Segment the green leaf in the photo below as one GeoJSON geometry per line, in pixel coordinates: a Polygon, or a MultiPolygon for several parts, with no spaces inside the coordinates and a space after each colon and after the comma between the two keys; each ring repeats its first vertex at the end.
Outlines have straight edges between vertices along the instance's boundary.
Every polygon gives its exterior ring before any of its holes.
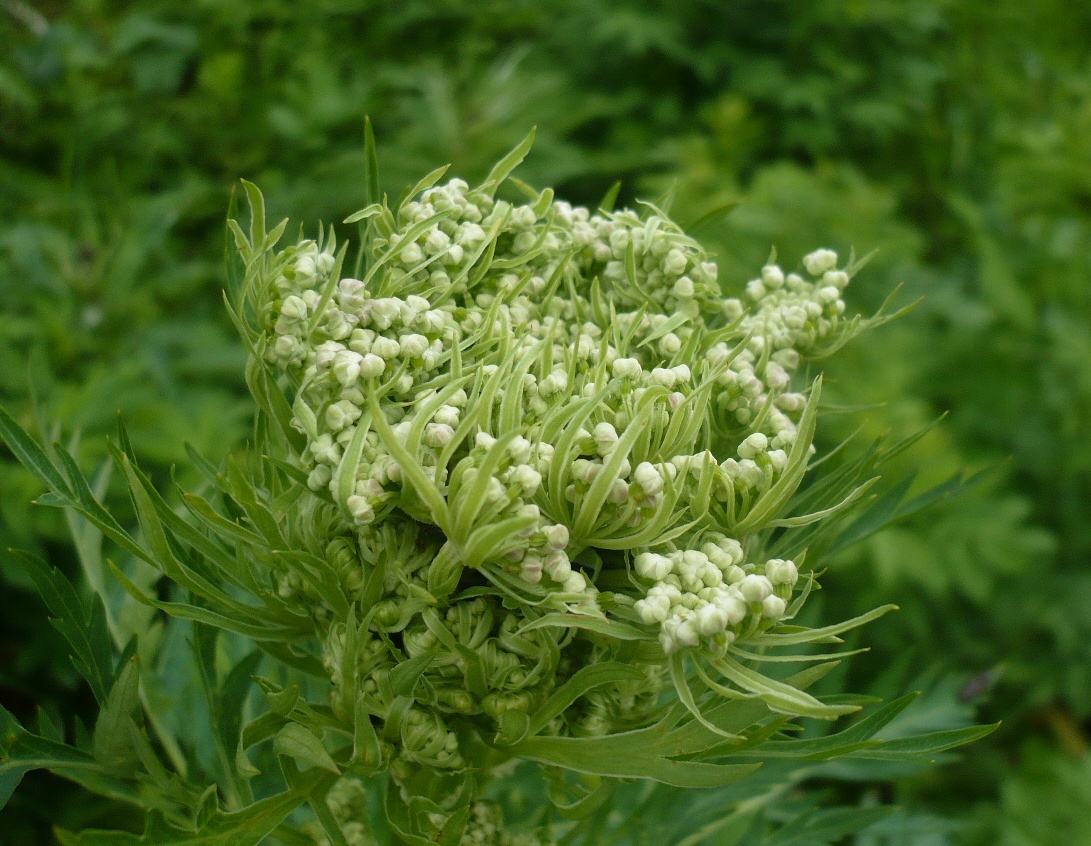
{"type": "Polygon", "coordinates": [[[321,742],[319,738],[301,724],[292,722],[286,725],[280,730],[274,739],[274,750],[279,755],[287,757],[295,761],[301,770],[317,767],[339,775],[341,771],[321,742]]]}
{"type": "Polygon", "coordinates": [[[68,485],[60,472],[41,448],[7,411],[0,407],[0,437],[20,462],[29,470],[48,488],[56,492],[69,493],[68,485]]]}
{"type": "Polygon", "coordinates": [[[536,131],[535,126],[520,143],[494,166],[480,187],[481,190],[491,195],[523,160],[529,152],[533,144],[536,131]]]}
{"type": "Polygon", "coordinates": [[[634,666],[617,662],[605,662],[585,666],[578,671],[549,697],[543,705],[532,715],[528,732],[536,735],[555,717],[559,715],[580,697],[596,687],[641,678],[644,674],[634,666]]]}
{"type": "Polygon", "coordinates": [[[383,199],[381,194],[376,141],[370,116],[366,115],[364,123],[365,175],[366,194],[365,199],[367,205],[378,204],[383,199]]]}
{"type": "Polygon", "coordinates": [[[305,775],[293,789],[257,802],[236,812],[227,813],[217,810],[195,831],[172,826],[159,813],[149,813],[144,833],[141,837],[124,832],[93,830],[76,833],[57,830],[57,836],[63,846],[258,846],[286,817],[307,800],[309,792],[327,780],[332,782],[332,777],[324,773],[305,775]]]}
{"type": "Polygon", "coordinates": [[[39,593],[53,617],[50,621],[64,637],[74,651],[72,658],[75,667],[87,681],[97,701],[105,704],[114,676],[112,664],[113,645],[107,626],[101,598],[94,594],[90,601],[90,607],[85,607],[73,586],[64,575],[35,556],[15,550],[8,550],[33,581],[39,593]]]}
{"type": "Polygon", "coordinates": [[[868,808],[840,808],[810,811],[800,814],[762,841],[762,846],[823,846],[841,841],[845,836],[855,833],[884,818],[894,810],[889,807],[872,807],[868,808]]]}
{"type": "Polygon", "coordinates": [[[93,756],[109,771],[118,772],[132,771],[136,767],[137,757],[131,732],[136,728],[135,721],[140,712],[139,685],[140,674],[137,660],[135,656],[125,662],[97,719],[92,739],[93,756]]]}
{"type": "Polygon", "coordinates": [[[786,646],[825,641],[877,619],[892,610],[897,610],[897,606],[888,604],[846,621],[821,628],[809,629],[788,633],[778,633],[774,630],[765,634],[751,636],[745,641],[748,645],[771,646],[786,646]]]}

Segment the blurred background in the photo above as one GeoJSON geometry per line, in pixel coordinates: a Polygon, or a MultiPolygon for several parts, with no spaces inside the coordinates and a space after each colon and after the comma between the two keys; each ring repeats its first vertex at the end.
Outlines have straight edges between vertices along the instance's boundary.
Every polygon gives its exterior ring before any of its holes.
{"type": "MultiPolygon", "coordinates": [[[[855,786],[854,802],[895,802],[900,812],[851,841],[866,846],[976,844],[1075,846],[1091,842],[1091,437],[1091,9],[1088,0],[459,0],[234,0],[0,1],[0,405],[52,436],[79,434],[85,468],[101,463],[116,413],[123,408],[139,455],[157,478],[186,480],[184,441],[215,460],[246,438],[250,405],[242,377],[244,354],[222,309],[225,214],[240,176],[263,188],[274,220],[287,215],[310,232],[363,206],[363,120],[370,114],[376,129],[383,187],[392,194],[442,162],[472,183],[536,124],[536,146],[518,175],[575,203],[596,203],[619,178],[624,202],[674,191],[673,215],[684,225],[735,199],[742,203],[694,232],[717,257],[726,289],[753,277],[773,246],[788,267],[816,246],[878,253],[850,288],[850,308],[870,313],[898,286],[897,304],[923,299],[910,315],[859,339],[830,363],[832,405],[819,427],[827,448],[856,431],[859,449],[882,434],[907,435],[948,415],[886,474],[886,490],[917,492],[962,472],[990,471],[968,493],[936,501],[839,555],[823,578],[823,618],[841,618],[891,600],[902,607],[864,634],[873,649],[846,668],[852,688],[887,695],[906,688],[924,690],[926,728],[1003,719],[999,731],[928,772],[887,772],[885,781],[855,786]]],[[[0,573],[0,702],[17,715],[93,713],[43,606],[14,573],[0,573]]],[[[5,453],[0,456],[0,547],[33,548],[71,575],[77,572],[61,513],[27,504],[40,491],[5,453]]],[[[52,821],[74,829],[94,819],[97,806],[58,779],[30,775],[0,817],[0,844],[48,843],[52,821]]]]}

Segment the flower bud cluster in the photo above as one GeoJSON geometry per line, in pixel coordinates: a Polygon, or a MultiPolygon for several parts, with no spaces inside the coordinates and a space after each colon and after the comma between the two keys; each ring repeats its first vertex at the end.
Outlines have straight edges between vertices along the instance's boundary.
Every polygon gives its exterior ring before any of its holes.
{"type": "Polygon", "coordinates": [[[544,840],[533,834],[523,833],[513,834],[505,829],[501,807],[495,803],[484,801],[473,802],[468,823],[458,846],[552,846],[552,839],[544,840]]]}
{"type": "Polygon", "coordinates": [[[648,551],[638,554],[633,561],[634,570],[641,579],[651,583],[644,597],[634,605],[644,623],[660,623],[660,643],[669,655],[682,647],[695,647],[703,643],[715,651],[723,651],[738,639],[763,630],[784,618],[799,572],[791,560],[770,559],[761,565],[746,561],[742,545],[736,540],[717,533],[708,533],[699,548],[678,549],[660,553],[648,551]]]}
{"type": "MultiPolygon", "coordinates": [[[[378,846],[379,841],[370,831],[365,823],[369,801],[366,787],[360,779],[347,776],[338,780],[326,795],[326,803],[338,824],[346,842],[351,846],[378,846]]],[[[332,846],[331,841],[316,820],[304,826],[304,833],[312,839],[316,846],[332,846]]]]}
{"type": "MultiPolygon", "coordinates": [[[[808,443],[798,443],[809,399],[792,381],[804,360],[853,330],[840,295],[849,279],[829,249],[804,257],[805,276],[768,263],[739,297],[723,296],[714,264],[700,246],[659,212],[593,212],[542,195],[520,206],[454,179],[393,210],[377,212],[359,279],[340,275],[332,247],[307,240],[274,256],[263,314],[263,359],[290,387],[292,423],[306,444],[295,458],[311,489],[339,514],[341,524],[312,546],[329,563],[350,603],[372,596],[362,631],[351,633],[343,621],[330,625],[323,649],[336,709],[344,708],[342,679],[356,678],[357,693],[381,722],[397,712],[398,729],[381,732],[402,766],[463,767],[457,726],[483,719],[491,732],[511,709],[530,714],[591,657],[587,643],[561,627],[523,629],[550,610],[602,619],[618,602],[599,602],[601,571],[632,563],[637,589],[623,598],[668,654],[690,647],[718,653],[785,618],[799,573],[792,561],[749,562],[743,548],[760,526],[745,526],[746,515],[786,475],[806,465],[808,443]],[[429,657],[408,711],[399,711],[390,675],[403,661],[429,657]],[[357,664],[344,666],[349,642],[357,664]]],[[[601,686],[548,725],[557,734],[596,735],[639,725],[669,683],[661,663],[646,663],[642,680],[601,686]]],[[[280,583],[284,595],[313,597],[317,590],[298,573],[280,583]]]]}

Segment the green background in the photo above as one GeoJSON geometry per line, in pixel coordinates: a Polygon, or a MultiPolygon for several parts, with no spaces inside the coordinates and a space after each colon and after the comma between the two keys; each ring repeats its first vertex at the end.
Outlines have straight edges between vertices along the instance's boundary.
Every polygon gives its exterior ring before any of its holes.
{"type": "MultiPolygon", "coordinates": [[[[391,2],[259,0],[32,3],[4,0],[0,8],[0,402],[24,422],[80,433],[84,466],[100,463],[118,409],[123,409],[137,451],[154,475],[166,480],[174,463],[184,483],[185,441],[215,459],[245,439],[250,405],[242,379],[243,351],[222,310],[224,216],[240,176],[261,186],[274,220],[287,215],[306,226],[340,220],[363,205],[363,119],[375,123],[385,189],[393,193],[443,162],[471,182],[536,125],[537,143],[519,176],[576,203],[594,203],[620,178],[623,202],[675,190],[674,215],[684,224],[732,200],[742,204],[694,233],[717,255],[725,287],[744,285],[774,248],[788,267],[816,246],[879,252],[850,288],[849,308],[871,312],[900,284],[897,303],[923,300],[910,315],[859,340],[830,363],[832,405],[819,427],[828,447],[862,427],[861,444],[886,432],[906,436],[946,412],[948,416],[887,474],[889,487],[915,473],[914,490],[964,471],[993,468],[969,493],[939,503],[858,544],[826,573],[823,614],[847,616],[891,600],[903,609],[865,633],[874,649],[847,670],[855,688],[884,693],[920,688],[936,703],[935,724],[972,710],[980,721],[1004,720],[1001,730],[929,773],[899,773],[850,794],[855,802],[893,801],[902,811],[849,842],[862,844],[1091,844],[1091,567],[1091,40],[1091,5],[1084,0],[742,0],[735,2],[600,0],[452,0],[391,2]]],[[[68,721],[92,707],[39,600],[6,564],[0,575],[0,701],[22,719],[39,704],[68,721]]],[[[27,504],[40,491],[5,454],[0,457],[0,546],[34,549],[71,574],[76,572],[61,514],[27,504]]],[[[31,775],[0,817],[0,844],[47,843],[50,824],[91,825],[102,809],[51,776],[31,775]]]]}

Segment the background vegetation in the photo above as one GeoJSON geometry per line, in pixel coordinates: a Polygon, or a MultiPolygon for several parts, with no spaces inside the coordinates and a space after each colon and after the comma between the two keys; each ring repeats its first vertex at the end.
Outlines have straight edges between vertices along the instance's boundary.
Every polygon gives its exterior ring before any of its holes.
{"type": "MultiPolygon", "coordinates": [[[[31,3],[4,0],[0,15],[0,403],[29,424],[35,416],[81,432],[80,455],[93,467],[120,407],[145,465],[165,478],[189,442],[214,459],[245,439],[249,402],[242,379],[243,352],[222,310],[223,218],[239,176],[260,184],[276,219],[337,221],[363,204],[363,118],[376,121],[385,189],[392,193],[443,161],[471,181],[537,124],[537,144],[520,176],[575,202],[595,202],[620,177],[623,200],[675,190],[674,214],[684,223],[735,199],[742,205],[703,224],[697,234],[717,253],[725,285],[744,284],[774,247],[788,266],[815,246],[880,252],[850,290],[852,306],[867,312],[901,284],[900,303],[924,298],[913,314],[860,340],[833,363],[838,408],[819,427],[831,446],[866,422],[862,444],[888,430],[903,436],[949,413],[888,476],[888,491],[915,472],[917,486],[992,467],[970,494],[934,504],[857,545],[825,575],[826,614],[848,616],[890,600],[904,609],[869,630],[873,651],[849,667],[856,689],[923,688],[937,728],[975,709],[978,720],[1004,719],[1002,729],[936,771],[888,774],[894,786],[853,788],[853,801],[894,800],[902,810],[855,839],[864,844],[1073,844],[1091,841],[1091,761],[1085,743],[1091,718],[1091,358],[1091,3],[1053,0],[667,0],[460,0],[182,1],[31,3]]],[[[0,701],[16,715],[81,713],[91,705],[42,606],[11,567],[0,570],[0,701]]],[[[30,477],[5,455],[0,458],[0,545],[34,549],[71,574],[77,570],[60,513],[26,505],[38,492],[30,477]]],[[[0,843],[45,843],[53,821],[72,829],[94,821],[103,809],[52,777],[31,775],[0,817],[0,843]]]]}

